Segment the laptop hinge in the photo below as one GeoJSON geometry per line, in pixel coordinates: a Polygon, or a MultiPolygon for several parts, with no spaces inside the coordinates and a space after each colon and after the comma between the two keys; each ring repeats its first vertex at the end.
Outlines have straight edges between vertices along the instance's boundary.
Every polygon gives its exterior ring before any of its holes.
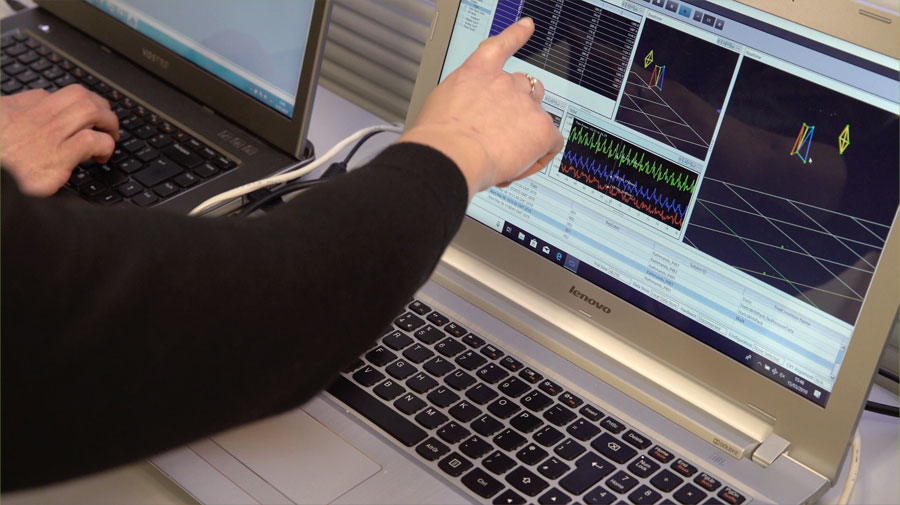
{"type": "Polygon", "coordinates": [[[752,460],[761,466],[766,467],[773,463],[779,456],[785,452],[790,445],[789,441],[772,432],[758,447],[753,453],[752,460]]]}

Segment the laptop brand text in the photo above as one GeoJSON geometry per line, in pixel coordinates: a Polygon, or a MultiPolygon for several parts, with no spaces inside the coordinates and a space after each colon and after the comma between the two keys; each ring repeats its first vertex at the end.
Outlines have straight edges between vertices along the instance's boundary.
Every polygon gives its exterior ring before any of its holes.
{"type": "Polygon", "coordinates": [[[611,313],[611,309],[577,290],[574,285],[570,287],[569,293],[577,297],[591,305],[596,307],[602,311],[607,314],[611,313]]]}

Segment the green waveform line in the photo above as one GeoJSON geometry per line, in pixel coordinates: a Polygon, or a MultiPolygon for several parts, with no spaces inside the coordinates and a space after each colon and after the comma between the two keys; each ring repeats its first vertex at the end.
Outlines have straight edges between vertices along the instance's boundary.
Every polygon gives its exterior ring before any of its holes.
{"type": "Polygon", "coordinates": [[[568,141],[573,141],[594,151],[594,154],[600,153],[613,160],[619,165],[625,164],[635,170],[653,177],[658,181],[663,181],[679,190],[691,193],[694,188],[696,180],[689,181],[689,177],[683,173],[677,174],[655,161],[645,161],[646,153],[637,151],[607,137],[601,140],[597,132],[588,130],[589,134],[581,126],[572,128],[568,141]]]}

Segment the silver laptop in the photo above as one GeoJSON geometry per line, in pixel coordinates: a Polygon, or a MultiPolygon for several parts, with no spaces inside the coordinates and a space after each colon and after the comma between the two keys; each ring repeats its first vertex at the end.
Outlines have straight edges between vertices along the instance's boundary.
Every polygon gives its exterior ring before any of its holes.
{"type": "Polygon", "coordinates": [[[161,2],[142,0],[37,0],[41,8],[29,10],[3,20],[3,95],[34,88],[54,90],[77,82],[107,98],[120,120],[121,139],[109,163],[99,164],[90,161],[77,168],[63,192],[105,205],[157,206],[185,213],[210,196],[295,165],[313,155],[312,145],[305,142],[330,8],[330,0],[269,0],[266,10],[238,0],[194,0],[183,2],[161,2]]]}
{"type": "Polygon", "coordinates": [[[474,197],[463,225],[433,277],[370,350],[323,394],[294,412],[224,433],[154,458],[153,462],[203,503],[233,503],[810,503],[836,482],[898,304],[898,105],[897,14],[864,3],[844,2],[816,19],[803,1],[772,14],[741,3],[624,0],[439,0],[410,110],[411,121],[429,91],[488,37],[525,15],[535,18],[536,34],[507,64],[506,71],[531,73],[546,85],[545,107],[567,140],[563,151],[543,172],[504,189],[492,189],[474,197]]]}

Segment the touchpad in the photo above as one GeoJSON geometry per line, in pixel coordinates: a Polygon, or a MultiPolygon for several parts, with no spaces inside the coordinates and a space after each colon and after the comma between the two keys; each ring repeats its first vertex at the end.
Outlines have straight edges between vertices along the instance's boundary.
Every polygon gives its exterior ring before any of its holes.
{"type": "Polygon", "coordinates": [[[291,412],[222,433],[211,438],[220,446],[292,501],[299,504],[328,503],[379,471],[382,467],[300,409],[296,409],[291,412]]]}

